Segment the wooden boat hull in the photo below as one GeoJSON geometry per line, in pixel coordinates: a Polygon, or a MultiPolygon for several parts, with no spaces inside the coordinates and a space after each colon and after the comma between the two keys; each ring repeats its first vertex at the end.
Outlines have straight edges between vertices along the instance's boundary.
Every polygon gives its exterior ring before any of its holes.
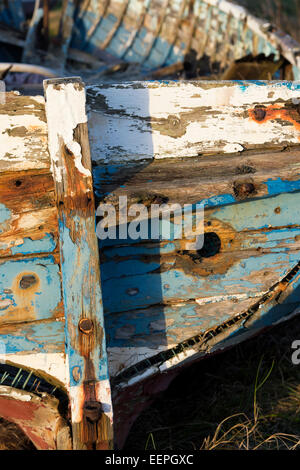
{"type": "MultiPolygon", "coordinates": [[[[141,82],[86,87],[89,140],[88,142],[84,86],[78,78],[47,81],[44,98],[1,93],[0,198],[1,205],[0,262],[0,414],[20,425],[38,448],[110,448],[113,440],[120,449],[135,418],[179,372],[193,362],[215,354],[299,313],[299,261],[300,219],[299,138],[300,122],[299,113],[300,91],[298,82],[141,82]],[[165,226],[160,224],[158,237],[131,237],[138,229],[133,204],[142,203],[147,212],[152,204],[205,205],[202,248],[191,250],[185,235],[165,237],[165,226]],[[99,218],[99,207],[105,203],[119,218],[120,198],[125,197],[133,212],[118,227],[128,228],[125,237],[99,238],[99,218]]],[[[139,222],[148,228],[149,219],[144,217],[139,222]]]]}
{"type": "Polygon", "coordinates": [[[205,55],[210,61],[210,74],[213,70],[221,72],[228,68],[233,61],[251,54],[255,57],[261,54],[268,56],[274,53],[275,59],[282,55],[294,66],[295,79],[298,79],[299,55],[300,49],[298,43],[277,28],[263,20],[257,19],[242,7],[227,1],[198,0],[171,2],[167,0],[109,0],[98,5],[98,2],[83,2],[80,8],[75,11],[71,47],[83,50],[96,56],[103,51],[124,61],[141,64],[145,71],[165,67],[187,60],[191,52],[198,60],[205,55]]]}
{"type": "MultiPolygon", "coordinates": [[[[24,31],[25,17],[20,0],[9,1],[8,5],[1,0],[0,5],[0,21],[23,33],[24,40],[17,36],[13,39],[4,32],[0,34],[1,43],[17,45],[23,49],[22,62],[42,65],[46,63],[61,74],[65,66],[68,70],[68,59],[95,65],[99,60],[135,63],[140,65],[140,73],[145,74],[165,68],[176,71],[176,67],[185,63],[191,67],[200,66],[200,76],[208,76],[212,73],[218,74],[219,79],[237,61],[250,55],[255,58],[262,55],[267,57],[272,56],[275,61],[283,58],[277,78],[298,80],[299,76],[299,66],[300,46],[294,39],[266,21],[254,17],[244,8],[225,0],[182,0],[174,2],[167,0],[108,0],[101,2],[88,0],[79,3],[72,0],[65,0],[63,5],[59,38],[46,51],[39,51],[41,39],[38,35],[38,25],[43,15],[42,7],[35,12],[27,32],[24,31]]],[[[253,76],[243,75],[229,78],[270,79],[277,70],[269,67],[262,77],[257,70],[253,76]]],[[[106,69],[103,64],[97,69],[100,74],[106,69]]],[[[5,61],[9,60],[5,55],[5,61]]],[[[15,58],[15,62],[21,59],[15,58]]]]}

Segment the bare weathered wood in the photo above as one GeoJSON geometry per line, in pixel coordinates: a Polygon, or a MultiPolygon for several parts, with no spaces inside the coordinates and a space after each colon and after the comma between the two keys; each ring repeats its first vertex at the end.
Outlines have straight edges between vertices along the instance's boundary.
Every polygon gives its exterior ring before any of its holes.
{"type": "Polygon", "coordinates": [[[17,93],[11,92],[5,94],[0,109],[0,173],[11,171],[22,171],[32,169],[49,169],[50,163],[49,155],[47,147],[47,130],[44,101],[44,98],[39,96],[34,97],[26,96],[21,96],[17,93]]]}
{"type": "Polygon", "coordinates": [[[83,83],[78,79],[62,79],[55,81],[46,81],[45,86],[47,117],[49,137],[49,148],[56,191],[59,222],[61,263],[67,337],[66,342],[70,365],[70,392],[73,432],[73,445],[75,449],[110,448],[112,444],[112,412],[107,365],[105,339],[99,269],[98,245],[95,230],[94,202],[85,103],[85,93],[83,83]]]}
{"type": "Polygon", "coordinates": [[[11,256],[21,256],[26,254],[54,252],[56,249],[58,241],[58,225],[54,191],[54,185],[52,176],[48,170],[29,170],[11,173],[2,173],[0,181],[0,207],[1,221],[0,225],[1,229],[0,234],[0,258],[11,256]]]}
{"type": "Polygon", "coordinates": [[[275,191],[277,181],[278,192],[280,192],[280,183],[285,182],[293,188],[293,182],[297,186],[299,178],[297,173],[300,163],[300,152],[298,148],[293,149],[289,148],[285,151],[279,150],[260,152],[255,151],[242,154],[222,155],[181,159],[160,159],[152,161],[112,166],[106,172],[99,166],[94,166],[94,183],[97,202],[112,203],[118,215],[119,196],[127,196],[129,205],[136,203],[143,203],[148,207],[153,203],[167,203],[192,204],[215,197],[228,196],[237,202],[249,198],[257,198],[269,195],[271,185],[275,191]],[[244,194],[239,193],[240,184],[253,184],[252,190],[244,194]],[[170,166],[172,170],[172,178],[170,178],[170,166]]]}
{"type": "Polygon", "coordinates": [[[0,386],[0,416],[5,419],[12,421],[18,425],[32,442],[38,450],[55,450],[59,448],[62,450],[70,450],[70,441],[67,437],[62,441],[61,437],[63,432],[65,433],[67,426],[58,409],[59,404],[58,400],[45,394],[38,396],[27,391],[14,389],[13,387],[0,386]]]}

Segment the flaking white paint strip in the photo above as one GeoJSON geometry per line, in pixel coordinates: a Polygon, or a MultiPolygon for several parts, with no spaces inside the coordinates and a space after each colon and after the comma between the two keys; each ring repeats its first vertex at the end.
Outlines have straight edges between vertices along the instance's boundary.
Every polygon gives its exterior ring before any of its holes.
{"type": "Polygon", "coordinates": [[[215,296],[202,298],[195,299],[195,301],[198,305],[202,305],[230,300],[244,300],[252,298],[260,298],[267,292],[259,292],[254,295],[248,294],[250,293],[244,294],[235,294],[215,296]]]}
{"type": "Polygon", "coordinates": [[[62,182],[62,176],[63,168],[58,166],[60,147],[60,137],[68,149],[72,152],[75,158],[74,162],[77,169],[80,173],[86,176],[91,176],[91,171],[82,165],[82,155],[80,145],[74,141],[74,131],[78,125],[88,122],[85,107],[85,92],[84,88],[75,87],[74,83],[62,83],[57,86],[50,83],[46,89],[46,111],[48,126],[48,144],[51,157],[52,169],[58,182],[62,182]]]}
{"type": "Polygon", "coordinates": [[[28,402],[32,400],[32,395],[29,394],[6,386],[0,386],[0,396],[5,396],[19,400],[19,401],[28,402]]]}
{"type": "Polygon", "coordinates": [[[22,162],[26,163],[27,159],[31,157],[35,148],[40,151],[43,145],[46,152],[46,142],[41,141],[41,135],[38,134],[47,134],[47,129],[46,123],[41,120],[36,116],[31,114],[30,115],[26,114],[26,110],[24,109],[24,115],[6,115],[4,114],[0,115],[0,159],[7,161],[16,161],[20,162],[20,169],[23,168],[22,162]],[[26,135],[21,137],[13,135],[9,135],[11,131],[19,127],[25,127],[28,131],[28,138],[26,135]],[[38,133],[34,135],[33,131],[38,133]]]}
{"type": "Polygon", "coordinates": [[[270,82],[259,85],[252,83],[219,82],[214,87],[210,82],[180,83],[143,82],[102,87],[87,87],[91,91],[89,128],[92,154],[93,160],[97,162],[129,161],[158,158],[191,157],[210,152],[234,153],[260,145],[264,146],[270,143],[279,145],[283,142],[293,144],[299,144],[300,133],[292,124],[286,125],[275,119],[269,120],[262,125],[254,121],[246,114],[248,110],[259,104],[263,105],[274,104],[278,107],[283,107],[285,101],[300,99],[300,90],[296,82],[291,87],[279,82],[270,82]],[[168,123],[170,118],[184,122],[184,134],[173,135],[156,125],[157,121],[168,123]],[[98,106],[93,107],[98,95],[106,102],[100,113],[98,106]],[[198,113],[199,119],[185,117],[188,113],[198,113]]]}
{"type": "Polygon", "coordinates": [[[107,350],[109,373],[111,377],[116,376],[120,372],[125,369],[136,364],[141,361],[168,349],[176,346],[176,343],[163,346],[159,346],[155,348],[139,347],[108,347],[107,350]]]}
{"type": "Polygon", "coordinates": [[[29,354],[0,354],[0,361],[14,364],[17,366],[23,366],[33,371],[42,371],[63,383],[64,384],[68,384],[68,377],[69,373],[66,365],[65,354],[61,353],[33,353],[29,354]]]}

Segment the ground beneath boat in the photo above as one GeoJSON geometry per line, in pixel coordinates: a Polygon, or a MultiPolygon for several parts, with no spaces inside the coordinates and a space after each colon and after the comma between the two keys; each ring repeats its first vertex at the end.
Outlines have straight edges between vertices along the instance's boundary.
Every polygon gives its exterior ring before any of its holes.
{"type": "Polygon", "coordinates": [[[125,446],[125,450],[189,451],[205,449],[233,450],[278,449],[300,449],[300,365],[293,365],[292,356],[295,351],[292,347],[293,342],[300,339],[300,323],[298,317],[286,323],[274,327],[266,333],[239,345],[228,351],[194,365],[177,377],[166,392],[159,397],[152,406],[140,416],[132,428],[125,446]]]}

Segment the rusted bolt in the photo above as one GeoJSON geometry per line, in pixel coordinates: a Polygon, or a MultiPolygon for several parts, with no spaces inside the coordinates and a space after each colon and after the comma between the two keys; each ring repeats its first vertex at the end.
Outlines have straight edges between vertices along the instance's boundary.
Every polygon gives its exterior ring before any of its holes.
{"type": "Polygon", "coordinates": [[[100,403],[96,401],[86,401],[84,404],[83,410],[83,414],[87,420],[88,420],[93,423],[97,422],[100,418],[103,411],[102,408],[101,403],[100,403]]]}
{"type": "Polygon", "coordinates": [[[94,325],[93,324],[92,320],[88,318],[81,318],[78,324],[79,330],[83,333],[87,335],[92,333],[94,325]]]}
{"type": "Polygon", "coordinates": [[[235,183],[233,188],[235,196],[241,199],[247,198],[250,195],[255,193],[255,186],[253,183],[249,182],[243,182],[241,183],[235,183]]]}
{"type": "Polygon", "coordinates": [[[37,283],[37,280],[35,276],[33,275],[24,275],[21,279],[19,285],[21,289],[27,289],[31,287],[32,286],[37,283]]]}
{"type": "Polygon", "coordinates": [[[274,210],[274,211],[276,214],[280,214],[281,212],[281,208],[280,207],[276,207],[274,210]]]}
{"type": "Polygon", "coordinates": [[[254,111],[254,115],[256,120],[259,121],[263,121],[265,119],[266,115],[266,110],[263,108],[255,108],[254,111]]]}
{"type": "Polygon", "coordinates": [[[78,366],[74,366],[76,367],[73,367],[72,371],[72,375],[75,382],[79,382],[79,381],[81,377],[81,368],[78,366]]]}

